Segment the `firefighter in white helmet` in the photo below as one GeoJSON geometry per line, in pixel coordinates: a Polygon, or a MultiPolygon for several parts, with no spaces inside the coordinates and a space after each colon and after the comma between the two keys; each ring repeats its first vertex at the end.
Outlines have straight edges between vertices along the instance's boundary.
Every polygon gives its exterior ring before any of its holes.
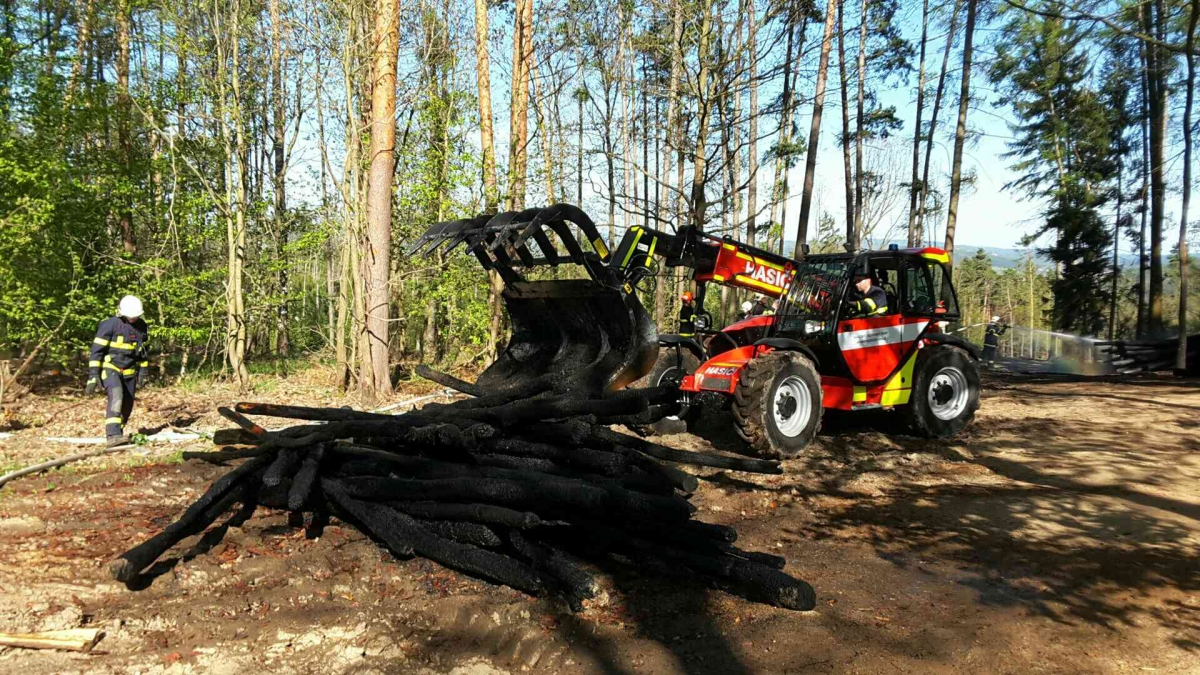
{"type": "Polygon", "coordinates": [[[89,395],[95,393],[98,385],[102,385],[107,395],[105,427],[108,447],[129,443],[129,439],[124,431],[134,404],[136,390],[146,383],[148,363],[148,330],[143,318],[143,306],[139,298],[129,295],[120,300],[117,315],[104,320],[98,328],[90,350],[89,375],[85,391],[89,395]]]}
{"type": "Polygon", "coordinates": [[[985,331],[984,343],[984,347],[982,355],[982,360],[985,366],[990,368],[994,365],[999,345],[999,339],[1006,331],[1009,326],[1003,323],[1001,317],[997,315],[993,316],[985,331]]]}

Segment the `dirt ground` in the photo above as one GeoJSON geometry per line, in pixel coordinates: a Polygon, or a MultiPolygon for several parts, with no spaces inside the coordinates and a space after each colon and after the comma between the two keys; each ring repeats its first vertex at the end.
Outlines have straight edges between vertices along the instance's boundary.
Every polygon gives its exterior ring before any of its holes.
{"type": "MultiPolygon", "coordinates": [[[[0,632],[95,626],[106,635],[89,655],[0,648],[0,672],[28,675],[69,672],[212,673],[247,672],[489,674],[503,673],[1200,672],[1200,382],[1155,378],[1115,380],[1005,375],[986,379],[983,406],[968,433],[948,443],[887,434],[889,417],[833,419],[807,458],[788,462],[783,477],[706,470],[694,500],[702,520],[737,526],[742,547],[786,555],[788,572],[815,585],[819,608],[803,614],[755,604],[717,590],[616,567],[600,570],[609,601],[575,615],[555,598],[534,598],[458,575],[425,560],[397,561],[355,530],[334,522],[318,535],[292,525],[283,513],[264,511],[187,541],[132,589],[109,580],[105,566],[117,553],[164,527],[225,468],[179,456],[204,445],[154,447],[18,481],[0,490],[0,632]]],[[[72,450],[44,439],[52,435],[97,434],[103,403],[63,393],[31,397],[10,413],[10,425],[31,425],[0,442],[0,466],[6,469],[72,450]]],[[[151,391],[134,420],[146,427],[221,428],[212,410],[236,398],[227,389],[151,391]]],[[[665,442],[687,448],[735,448],[726,417],[708,415],[698,435],[671,435],[665,442]]],[[[334,398],[298,376],[254,395],[259,400],[332,403],[334,398]]]]}

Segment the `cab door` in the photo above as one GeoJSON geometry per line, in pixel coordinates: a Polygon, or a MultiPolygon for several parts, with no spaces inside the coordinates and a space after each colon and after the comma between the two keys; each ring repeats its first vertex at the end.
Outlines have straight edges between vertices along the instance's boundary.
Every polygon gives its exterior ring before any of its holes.
{"type": "Polygon", "coordinates": [[[929,318],[908,316],[901,310],[903,285],[901,255],[872,256],[868,262],[869,270],[888,295],[888,312],[878,316],[846,318],[849,300],[853,297],[853,289],[849,289],[840,316],[837,328],[838,347],[853,379],[863,384],[883,381],[897,370],[902,362],[911,352],[917,339],[929,324],[929,318]]]}

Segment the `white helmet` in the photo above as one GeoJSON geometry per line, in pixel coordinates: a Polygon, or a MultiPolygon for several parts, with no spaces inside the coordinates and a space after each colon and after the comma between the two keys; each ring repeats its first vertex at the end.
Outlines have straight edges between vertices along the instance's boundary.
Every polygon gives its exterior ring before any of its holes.
{"type": "Polygon", "coordinates": [[[743,312],[749,312],[753,307],[753,303],[748,300],[742,303],[741,308],[743,312]]]}
{"type": "Polygon", "coordinates": [[[998,323],[1001,321],[1001,317],[997,315],[994,315],[991,320],[994,323],[998,323]]]}
{"type": "Polygon", "coordinates": [[[120,300],[118,312],[119,315],[130,319],[140,318],[143,314],[143,306],[141,300],[135,296],[127,295],[120,300]]]}

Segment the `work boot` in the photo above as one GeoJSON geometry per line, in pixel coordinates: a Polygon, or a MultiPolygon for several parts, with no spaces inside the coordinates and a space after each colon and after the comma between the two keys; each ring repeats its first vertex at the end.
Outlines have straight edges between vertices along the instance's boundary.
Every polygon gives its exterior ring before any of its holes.
{"type": "Polygon", "coordinates": [[[106,447],[111,448],[129,444],[131,443],[129,436],[124,434],[116,436],[108,436],[106,442],[106,447]]]}

